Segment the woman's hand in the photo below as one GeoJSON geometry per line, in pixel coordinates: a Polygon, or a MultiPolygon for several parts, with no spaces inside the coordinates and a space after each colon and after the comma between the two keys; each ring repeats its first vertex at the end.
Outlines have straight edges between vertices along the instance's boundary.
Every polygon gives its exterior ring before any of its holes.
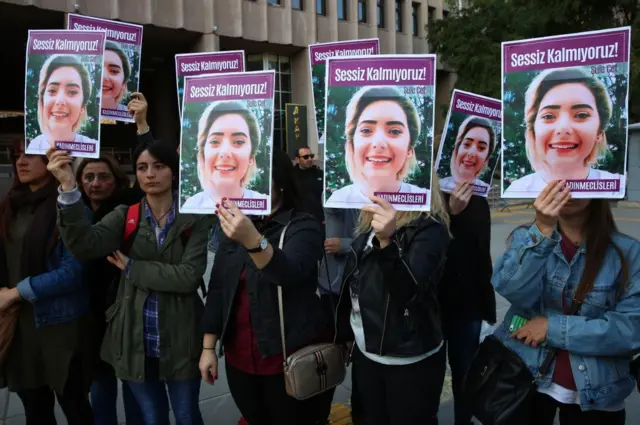
{"type": "Polygon", "coordinates": [[[149,127],[147,121],[148,102],[143,94],[139,92],[135,92],[130,95],[132,99],[128,105],[128,111],[134,115],[134,119],[138,128],[138,132],[142,133],[148,131],[149,127]]]}
{"type": "Polygon", "coordinates": [[[516,338],[523,341],[525,344],[530,345],[535,348],[537,347],[546,340],[548,325],[548,319],[545,317],[534,317],[521,328],[512,333],[510,337],[516,338]]]}
{"type": "Polygon", "coordinates": [[[212,386],[218,378],[218,359],[214,349],[203,349],[200,360],[199,365],[200,372],[203,380],[212,386]]]}
{"type": "Polygon", "coordinates": [[[216,204],[215,214],[219,216],[221,228],[227,237],[239,243],[248,249],[257,248],[261,235],[255,227],[251,220],[241,212],[241,210],[231,201],[223,198],[221,204],[216,204]]]}
{"type": "Polygon", "coordinates": [[[76,185],[75,177],[71,166],[73,159],[67,151],[59,150],[55,148],[52,148],[48,150],[46,155],[48,160],[47,168],[60,183],[63,191],[67,192],[72,190],[76,185]]]}
{"type": "Polygon", "coordinates": [[[0,288],[0,311],[4,311],[16,302],[20,300],[20,295],[17,289],[15,288],[10,289],[6,288],[0,288]]]}
{"type": "Polygon", "coordinates": [[[381,246],[379,247],[383,248],[389,245],[392,236],[396,229],[396,211],[390,203],[382,198],[373,196],[369,198],[377,205],[365,205],[361,210],[373,213],[371,225],[381,246]]]}
{"type": "Polygon", "coordinates": [[[533,205],[536,211],[536,215],[535,222],[542,233],[546,236],[551,236],[559,218],[560,211],[571,198],[571,194],[570,190],[566,185],[566,181],[561,180],[550,182],[537,197],[533,205]]]}
{"type": "Polygon", "coordinates": [[[340,252],[341,242],[340,238],[327,238],[324,243],[324,247],[327,254],[337,254],[340,252]]]}
{"type": "Polygon", "coordinates": [[[114,252],[112,255],[107,257],[107,260],[113,265],[119,268],[120,270],[125,271],[126,268],[129,261],[129,257],[128,257],[118,250],[118,251],[114,252]]]}
{"type": "Polygon", "coordinates": [[[473,194],[473,184],[465,180],[457,182],[455,190],[452,193],[449,200],[449,204],[450,210],[452,215],[456,215],[460,213],[465,210],[473,194]]]}

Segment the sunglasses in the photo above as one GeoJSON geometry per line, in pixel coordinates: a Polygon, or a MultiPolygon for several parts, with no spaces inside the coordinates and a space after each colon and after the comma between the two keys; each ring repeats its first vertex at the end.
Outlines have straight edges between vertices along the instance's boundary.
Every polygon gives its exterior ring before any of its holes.
{"type": "Polygon", "coordinates": [[[306,160],[311,159],[313,159],[315,155],[313,154],[309,154],[300,156],[298,157],[306,160]]]}

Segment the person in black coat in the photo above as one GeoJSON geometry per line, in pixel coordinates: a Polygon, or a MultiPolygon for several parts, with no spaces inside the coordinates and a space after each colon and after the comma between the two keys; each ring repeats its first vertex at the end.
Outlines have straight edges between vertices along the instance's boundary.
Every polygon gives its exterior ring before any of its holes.
{"type": "Polygon", "coordinates": [[[322,198],[324,187],[324,171],[312,163],[315,156],[309,147],[302,147],[297,150],[295,173],[295,178],[300,189],[299,195],[303,197],[305,206],[308,210],[319,222],[324,224],[324,212],[322,198]]]}
{"type": "Polygon", "coordinates": [[[462,387],[465,374],[479,345],[482,321],[492,324],[496,323],[496,302],[495,293],[491,284],[492,271],[491,246],[491,219],[490,208],[486,198],[472,194],[473,185],[468,182],[459,182],[452,194],[442,194],[450,214],[451,224],[450,228],[453,238],[449,247],[443,276],[439,289],[439,298],[442,309],[443,329],[452,377],[455,419],[455,425],[471,425],[472,414],[462,399],[462,387]]]}

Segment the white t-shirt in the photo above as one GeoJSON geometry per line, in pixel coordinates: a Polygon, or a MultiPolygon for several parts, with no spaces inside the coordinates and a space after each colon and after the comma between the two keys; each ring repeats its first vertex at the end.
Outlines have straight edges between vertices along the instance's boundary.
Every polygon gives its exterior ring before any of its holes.
{"type": "MultiPolygon", "coordinates": [[[[370,199],[364,194],[360,190],[357,185],[352,184],[335,191],[326,202],[325,207],[330,208],[348,208],[353,209],[360,208],[365,205],[371,205],[372,203],[370,199]]],[[[397,191],[400,193],[411,193],[409,194],[427,193],[427,189],[421,188],[415,185],[402,182],[399,190],[397,191]]],[[[424,205],[403,205],[403,210],[424,210],[424,205]]],[[[430,201],[429,196],[427,196],[427,206],[430,201]]]]}
{"type": "MultiPolygon", "coordinates": [[[[52,143],[46,134],[42,134],[31,140],[28,145],[25,153],[30,154],[45,154],[52,147],[52,143]]],[[[96,150],[99,142],[86,136],[76,133],[73,142],[81,144],[90,144],[96,146],[96,150]]]]}
{"type": "MultiPolygon", "coordinates": [[[[510,198],[529,198],[537,196],[546,186],[548,182],[545,181],[542,174],[536,172],[523,177],[515,181],[505,190],[504,195],[510,198]]],[[[620,188],[619,192],[584,192],[584,193],[594,194],[591,196],[620,197],[615,195],[624,195],[626,184],[626,175],[616,174],[601,170],[591,168],[586,180],[620,180],[620,188]]]]}
{"type": "MultiPolygon", "coordinates": [[[[181,208],[181,213],[213,213],[216,209],[214,204],[220,200],[214,202],[208,194],[203,191],[187,199],[181,208]]],[[[267,200],[267,196],[253,190],[245,189],[243,194],[242,199],[262,199],[267,200]]],[[[270,209],[270,204],[266,206],[270,209]]]]}

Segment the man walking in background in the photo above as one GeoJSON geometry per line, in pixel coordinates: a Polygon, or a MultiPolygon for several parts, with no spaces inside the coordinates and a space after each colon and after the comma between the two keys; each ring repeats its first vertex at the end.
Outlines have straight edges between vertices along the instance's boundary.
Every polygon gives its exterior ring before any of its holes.
{"type": "Polygon", "coordinates": [[[320,223],[324,223],[324,213],[322,205],[322,197],[324,182],[323,170],[313,164],[315,155],[308,146],[298,148],[295,169],[297,182],[302,194],[306,197],[305,200],[308,211],[318,219],[320,223]]]}

